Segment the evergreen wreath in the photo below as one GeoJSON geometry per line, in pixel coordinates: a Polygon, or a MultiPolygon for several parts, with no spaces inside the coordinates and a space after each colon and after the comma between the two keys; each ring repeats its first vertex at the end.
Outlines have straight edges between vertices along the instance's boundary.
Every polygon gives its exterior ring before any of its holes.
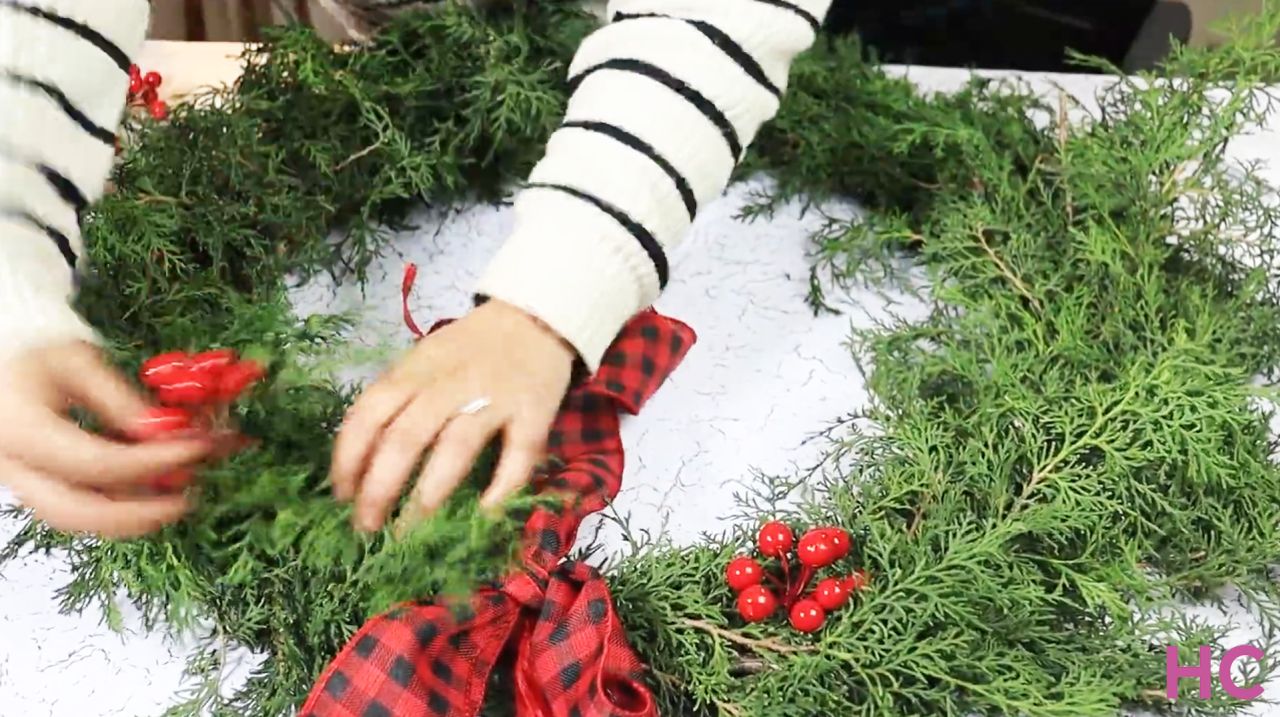
{"type": "MultiPolygon", "coordinates": [[[[1245,706],[1225,696],[1165,702],[1164,644],[1220,644],[1226,629],[1179,617],[1175,607],[1235,587],[1273,631],[1280,623],[1270,569],[1280,556],[1280,472],[1273,460],[1271,381],[1280,361],[1280,205],[1253,167],[1237,167],[1224,156],[1226,142],[1271,115],[1264,84],[1280,79],[1280,13],[1273,9],[1214,51],[1177,49],[1162,80],[1117,76],[1088,122],[1068,124],[1065,104],[1045,103],[1021,86],[976,79],[960,93],[927,97],[881,71],[853,39],[826,40],[797,62],[782,114],[761,133],[744,172],[768,171],[776,187],[746,214],[763,219],[781,201],[854,197],[872,212],[864,221],[833,217],[815,238],[814,307],[823,309],[822,290],[862,281],[909,284],[908,262],[933,309],[923,322],[899,321],[855,337],[874,399],[836,430],[825,470],[772,484],[743,502],[737,531],[697,547],[645,545],[607,570],[619,614],[650,672],[663,714],[687,716],[968,714],[1109,717],[1130,706],[1186,715],[1230,715],[1245,706]],[[810,636],[775,622],[743,625],[723,573],[766,518],[848,529],[854,557],[874,578],[865,593],[810,636]],[[800,480],[819,487],[818,498],[784,503],[800,480]]],[[[325,665],[365,619],[397,601],[464,589],[504,570],[515,526],[493,526],[476,511],[474,488],[406,539],[355,537],[324,483],[331,437],[353,390],[338,384],[343,316],[295,317],[285,296],[288,282],[324,272],[361,276],[387,235],[415,205],[499,198],[533,166],[564,107],[567,59],[595,21],[566,3],[546,2],[525,10],[478,14],[456,7],[398,19],[362,47],[334,49],[303,28],[284,29],[245,55],[246,72],[234,87],[173,108],[166,123],[134,122],[109,195],[84,217],[95,274],[83,286],[80,303],[126,371],[158,351],[234,345],[268,361],[268,379],[238,406],[238,420],[261,446],[209,470],[200,509],[187,521],[143,540],[104,542],[56,533],[29,521],[0,559],[32,550],[63,550],[74,573],[61,595],[65,611],[99,608],[117,623],[116,590],[123,588],[152,625],[215,626],[190,669],[199,684],[169,714],[282,715],[297,706],[325,665]],[[218,695],[219,654],[228,641],[266,652],[270,657],[236,695],[218,695]]]]}

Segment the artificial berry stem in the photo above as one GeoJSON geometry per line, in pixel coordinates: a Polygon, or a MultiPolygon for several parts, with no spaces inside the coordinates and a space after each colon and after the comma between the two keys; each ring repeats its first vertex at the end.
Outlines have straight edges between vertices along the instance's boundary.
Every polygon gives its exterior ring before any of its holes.
{"type": "Polygon", "coordinates": [[[417,273],[417,266],[413,262],[406,265],[402,284],[402,302],[403,320],[411,332],[418,338],[422,338],[424,334],[420,329],[414,320],[408,302],[417,273]]]}
{"type": "Polygon", "coordinates": [[[776,576],[771,573],[766,573],[766,577],[779,592],[783,594],[786,594],[789,588],[784,582],[779,580],[776,576]]]}
{"type": "Polygon", "coordinates": [[[815,568],[807,564],[802,567],[799,578],[788,593],[785,605],[789,608],[799,597],[805,593],[814,574],[815,568]]]}

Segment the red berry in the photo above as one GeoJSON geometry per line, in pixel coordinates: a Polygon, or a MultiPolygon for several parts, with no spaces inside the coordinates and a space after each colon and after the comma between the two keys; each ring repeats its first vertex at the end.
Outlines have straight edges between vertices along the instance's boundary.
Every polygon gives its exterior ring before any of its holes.
{"type": "Polygon", "coordinates": [[[140,99],[143,104],[150,106],[158,101],[158,94],[154,88],[147,87],[142,91],[140,99]]]}
{"type": "Polygon", "coordinates": [[[757,561],[749,557],[742,556],[736,558],[729,563],[726,570],[726,580],[729,586],[736,592],[740,592],[753,585],[758,585],[763,577],[763,570],[757,561]]]}
{"type": "Polygon", "coordinates": [[[851,594],[865,589],[869,584],[869,575],[864,571],[858,570],[843,581],[846,591],[851,594]]]}
{"type": "Polygon", "coordinates": [[[846,557],[849,553],[851,549],[851,539],[848,532],[842,528],[834,527],[820,529],[824,534],[835,550],[838,559],[846,557]]]}
{"type": "Polygon", "coordinates": [[[850,595],[845,582],[835,578],[828,578],[819,582],[815,589],[814,599],[824,610],[833,611],[843,606],[848,602],[850,595]]]}
{"type": "Polygon", "coordinates": [[[815,601],[811,599],[803,599],[796,602],[792,607],[790,613],[790,621],[792,626],[800,632],[809,633],[816,631],[823,625],[826,616],[822,607],[815,601]]]}
{"type": "Polygon", "coordinates": [[[136,77],[141,78],[142,74],[140,68],[137,64],[131,64],[128,69],[128,71],[130,78],[136,77]]]}
{"type": "Polygon", "coordinates": [[[139,372],[139,376],[142,383],[150,388],[156,389],[170,381],[170,377],[176,373],[187,369],[190,356],[184,352],[169,352],[156,355],[146,360],[142,365],[139,372]]]}
{"type": "Polygon", "coordinates": [[[154,89],[159,87],[162,83],[162,77],[158,72],[152,71],[147,73],[142,78],[146,86],[154,89]]]}
{"type": "Polygon", "coordinates": [[[186,409],[174,407],[151,407],[143,416],[128,432],[127,436],[136,441],[149,441],[169,434],[178,431],[190,428],[192,424],[192,415],[186,409]]]}
{"type": "Polygon", "coordinates": [[[190,357],[189,364],[192,368],[209,372],[215,375],[219,375],[229,366],[237,361],[237,353],[231,349],[218,349],[199,353],[190,357]]]}
{"type": "Polygon", "coordinates": [[[218,380],[217,391],[217,398],[223,401],[231,401],[238,397],[248,388],[262,378],[265,374],[265,370],[258,362],[250,360],[244,360],[232,364],[223,370],[218,380]]]}
{"type": "Polygon", "coordinates": [[[757,541],[760,553],[768,557],[781,557],[790,551],[794,543],[794,537],[792,531],[786,524],[779,521],[771,521],[763,525],[759,532],[757,541]]]}
{"type": "Polygon", "coordinates": [[[830,541],[826,533],[820,530],[811,530],[800,539],[798,550],[798,559],[802,563],[813,568],[822,568],[830,565],[838,559],[837,549],[830,541]]]}
{"type": "Polygon", "coordinates": [[[159,121],[167,118],[168,114],[168,106],[164,101],[157,100],[148,104],[148,111],[152,118],[159,121]]]}
{"type": "Polygon", "coordinates": [[[162,492],[176,492],[185,488],[194,480],[194,472],[188,468],[179,468],[155,478],[151,482],[151,486],[154,490],[162,492]]]}
{"type": "Polygon", "coordinates": [[[207,372],[185,367],[170,373],[168,382],[156,387],[156,394],[160,401],[167,405],[196,405],[204,402],[213,396],[217,387],[211,375],[207,372]]]}
{"type": "Polygon", "coordinates": [[[136,76],[132,76],[130,79],[129,88],[129,96],[135,96],[142,92],[145,86],[142,79],[136,76]]]}
{"type": "Polygon", "coordinates": [[[754,623],[764,621],[775,612],[778,606],[777,597],[762,585],[753,585],[742,591],[738,598],[737,605],[739,613],[746,621],[754,623]]]}

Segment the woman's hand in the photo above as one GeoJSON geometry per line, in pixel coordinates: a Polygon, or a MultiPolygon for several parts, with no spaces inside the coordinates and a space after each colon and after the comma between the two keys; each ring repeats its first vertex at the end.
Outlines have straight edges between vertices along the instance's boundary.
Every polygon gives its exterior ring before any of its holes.
{"type": "Polygon", "coordinates": [[[36,348],[0,362],[0,478],[35,515],[57,529],[70,532],[90,532],[109,537],[130,537],[154,531],[181,518],[189,508],[184,495],[148,495],[139,490],[145,481],[198,462],[213,449],[207,441],[188,439],[132,444],[119,442],[84,431],[66,414],[73,405],[89,410],[109,428],[125,434],[141,419],[150,405],[125,379],[104,362],[95,347],[78,341],[36,348]]]}
{"type": "Polygon", "coordinates": [[[361,395],[349,411],[335,445],[331,474],[336,498],[355,501],[355,527],[367,531],[379,530],[399,499],[410,474],[428,447],[432,451],[401,519],[406,527],[439,508],[470,472],[477,457],[495,435],[502,436],[502,452],[490,485],[482,499],[483,507],[493,508],[525,486],[544,452],[550,428],[570,382],[575,352],[560,336],[523,311],[493,299],[461,319],[421,339],[410,353],[361,395]]]}

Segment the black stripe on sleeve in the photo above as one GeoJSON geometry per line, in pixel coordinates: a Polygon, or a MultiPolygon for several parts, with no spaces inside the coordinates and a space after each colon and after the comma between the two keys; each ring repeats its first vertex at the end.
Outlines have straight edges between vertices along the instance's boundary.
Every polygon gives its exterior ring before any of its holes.
{"type": "Polygon", "coordinates": [[[35,167],[55,190],[61,198],[73,207],[78,216],[88,207],[88,200],[80,189],[67,177],[60,172],[44,164],[40,164],[35,167]]]}
{"type": "Polygon", "coordinates": [[[706,37],[719,49],[739,66],[752,79],[776,97],[781,97],[782,92],[770,79],[752,55],[727,34],[715,26],[704,21],[673,17],[656,13],[642,13],[638,14],[618,13],[613,16],[614,23],[634,19],[646,19],[657,18],[681,21],[693,27],[706,37]]]}
{"type": "Polygon", "coordinates": [[[109,57],[122,71],[127,72],[131,62],[126,53],[117,45],[93,28],[76,20],[15,0],[0,0],[0,7],[8,7],[46,21],[71,32],[93,45],[109,57]]]}
{"type": "Polygon", "coordinates": [[[88,207],[88,200],[81,190],[67,177],[57,170],[43,163],[35,162],[21,158],[16,154],[8,150],[4,145],[0,145],[0,160],[9,162],[32,169],[40,174],[63,200],[73,207],[78,216],[88,207]]]}
{"type": "Polygon", "coordinates": [[[17,210],[0,209],[0,216],[7,216],[27,223],[46,234],[53,242],[61,254],[68,267],[74,271],[77,263],[77,258],[72,248],[70,239],[64,234],[28,212],[17,210]]]}
{"type": "Polygon", "coordinates": [[[602,134],[642,154],[659,167],[670,177],[681,197],[691,221],[697,216],[697,201],[693,191],[685,177],[651,145],[633,134],[612,124],[595,121],[568,121],[562,125],[566,128],[575,128],[602,134]]]}
{"type": "Polygon", "coordinates": [[[664,85],[678,94],[702,113],[719,129],[725,140],[736,164],[742,154],[743,148],[736,130],[728,119],[713,102],[683,81],[655,65],[640,60],[619,58],[605,61],[584,70],[570,80],[570,90],[574,92],[587,76],[602,70],[614,70],[634,73],[651,79],[664,85]]]}
{"type": "Polygon", "coordinates": [[[529,183],[527,187],[558,191],[587,202],[607,214],[621,225],[638,241],[653,263],[658,277],[660,288],[665,288],[669,278],[669,267],[667,258],[660,244],[646,228],[615,206],[599,198],[575,188],[563,185],[550,183],[529,183]]]}
{"type": "Polygon", "coordinates": [[[112,132],[97,124],[72,103],[68,97],[60,89],[53,85],[24,75],[9,72],[4,75],[15,83],[42,91],[62,109],[64,113],[90,135],[104,144],[114,147],[115,136],[112,132]]]}
{"type": "Polygon", "coordinates": [[[784,0],[754,0],[752,1],[777,7],[786,10],[795,14],[805,21],[811,27],[815,34],[819,32],[821,25],[820,20],[812,14],[802,8],[784,0]]]}

